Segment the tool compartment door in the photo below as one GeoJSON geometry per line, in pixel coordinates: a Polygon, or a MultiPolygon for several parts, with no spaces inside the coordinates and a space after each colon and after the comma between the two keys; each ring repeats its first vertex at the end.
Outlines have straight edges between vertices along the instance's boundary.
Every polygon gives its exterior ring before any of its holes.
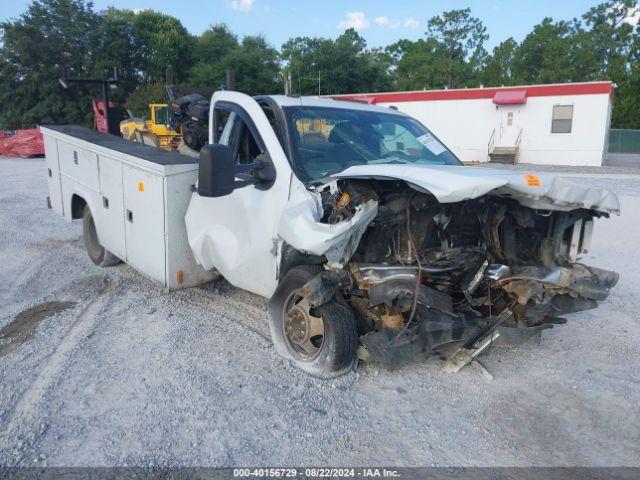
{"type": "Polygon", "coordinates": [[[54,211],[60,215],[64,215],[61,188],[61,183],[59,162],[58,153],[58,144],[57,139],[47,134],[43,134],[46,159],[48,188],[51,206],[54,211]]]}
{"type": "Polygon", "coordinates": [[[122,164],[119,160],[99,154],[100,203],[97,208],[100,209],[100,221],[96,225],[101,244],[120,259],[126,259],[125,227],[123,192],[122,164]]]}
{"type": "Polygon", "coordinates": [[[66,175],[81,184],[97,192],[99,191],[98,160],[96,153],[86,148],[80,147],[64,141],[58,141],[58,153],[60,168],[63,175],[66,175]]]}
{"type": "Polygon", "coordinates": [[[126,250],[126,261],[131,265],[143,273],[166,286],[165,265],[165,237],[164,214],[164,180],[161,175],[153,174],[131,166],[124,164],[122,165],[124,202],[124,215],[126,250]]]}

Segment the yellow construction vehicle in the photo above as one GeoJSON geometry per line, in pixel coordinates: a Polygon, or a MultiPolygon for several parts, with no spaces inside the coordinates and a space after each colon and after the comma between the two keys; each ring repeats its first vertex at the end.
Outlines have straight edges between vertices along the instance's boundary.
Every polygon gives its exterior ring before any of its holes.
{"type": "Polygon", "coordinates": [[[153,146],[166,150],[172,151],[177,149],[180,144],[182,135],[179,131],[172,130],[167,126],[169,123],[169,115],[167,104],[150,104],[150,120],[130,117],[120,123],[120,132],[123,138],[153,146]]]}

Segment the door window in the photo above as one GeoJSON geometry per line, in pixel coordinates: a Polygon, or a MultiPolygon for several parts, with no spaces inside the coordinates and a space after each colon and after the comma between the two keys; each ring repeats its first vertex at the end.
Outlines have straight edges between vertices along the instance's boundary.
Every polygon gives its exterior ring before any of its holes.
{"type": "Polygon", "coordinates": [[[216,115],[215,120],[215,126],[217,133],[217,142],[228,145],[231,149],[236,164],[245,164],[254,162],[257,157],[265,152],[264,143],[258,134],[253,124],[247,121],[248,116],[241,110],[236,107],[216,106],[215,111],[216,115]]]}
{"type": "Polygon", "coordinates": [[[166,125],[169,123],[168,114],[168,108],[166,107],[156,107],[155,110],[155,124],[160,125],[166,125]]]}
{"type": "Polygon", "coordinates": [[[241,118],[238,118],[234,125],[234,130],[237,130],[237,141],[233,148],[235,157],[235,162],[238,164],[243,164],[252,163],[259,155],[263,153],[258,146],[254,136],[249,128],[241,118]]]}

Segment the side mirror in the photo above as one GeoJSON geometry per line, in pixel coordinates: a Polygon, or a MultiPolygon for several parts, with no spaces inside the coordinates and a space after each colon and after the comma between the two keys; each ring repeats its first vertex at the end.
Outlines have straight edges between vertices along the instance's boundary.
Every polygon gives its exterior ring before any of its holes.
{"type": "Polygon", "coordinates": [[[234,163],[232,151],[228,146],[220,144],[205,144],[200,151],[198,187],[198,195],[205,197],[221,197],[232,193],[235,187],[234,183],[235,179],[234,163]]]}

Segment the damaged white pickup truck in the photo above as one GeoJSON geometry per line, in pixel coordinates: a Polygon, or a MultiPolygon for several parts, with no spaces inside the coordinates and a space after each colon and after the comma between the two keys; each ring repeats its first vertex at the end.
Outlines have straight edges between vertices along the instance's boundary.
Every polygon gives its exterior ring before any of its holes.
{"type": "Polygon", "coordinates": [[[552,176],[466,167],[420,122],[395,110],[336,100],[279,96],[250,97],[236,92],[216,92],[211,101],[209,140],[197,160],[165,157],[161,162],[147,150],[143,155],[64,131],[59,127],[43,128],[50,171],[50,194],[67,218],[84,218],[86,247],[95,263],[104,265],[122,259],[172,289],[206,282],[216,270],[235,286],[269,297],[270,328],[276,350],[306,372],[325,378],[340,375],[353,368],[359,355],[392,369],[431,354],[440,346],[456,342],[460,347],[448,360],[453,371],[467,363],[498,337],[524,341],[555,324],[564,323],[562,315],[596,307],[618,280],[618,274],[577,263],[580,253],[588,250],[594,219],[619,213],[619,199],[609,191],[584,187],[552,176]],[[87,189],[73,187],[82,183],[61,157],[61,141],[93,152],[100,173],[102,157],[120,158],[124,201],[112,199],[98,174],[95,200],[87,189]],[[124,167],[155,172],[165,182],[157,201],[147,213],[135,213],[138,193],[126,194],[129,182],[133,191],[143,192],[150,181],[124,167]],[[133,219],[153,215],[153,209],[163,211],[162,234],[136,251],[128,251],[137,242],[133,219]],[[139,258],[155,248],[152,241],[164,241],[162,269],[153,274],[151,262],[139,258]],[[105,200],[123,213],[112,228],[102,220],[105,200]],[[124,246],[118,245],[113,229],[123,227],[124,246]],[[57,165],[49,159],[54,139],[57,143],[57,165]],[[174,175],[187,175],[184,181],[171,180],[174,175]]]}

